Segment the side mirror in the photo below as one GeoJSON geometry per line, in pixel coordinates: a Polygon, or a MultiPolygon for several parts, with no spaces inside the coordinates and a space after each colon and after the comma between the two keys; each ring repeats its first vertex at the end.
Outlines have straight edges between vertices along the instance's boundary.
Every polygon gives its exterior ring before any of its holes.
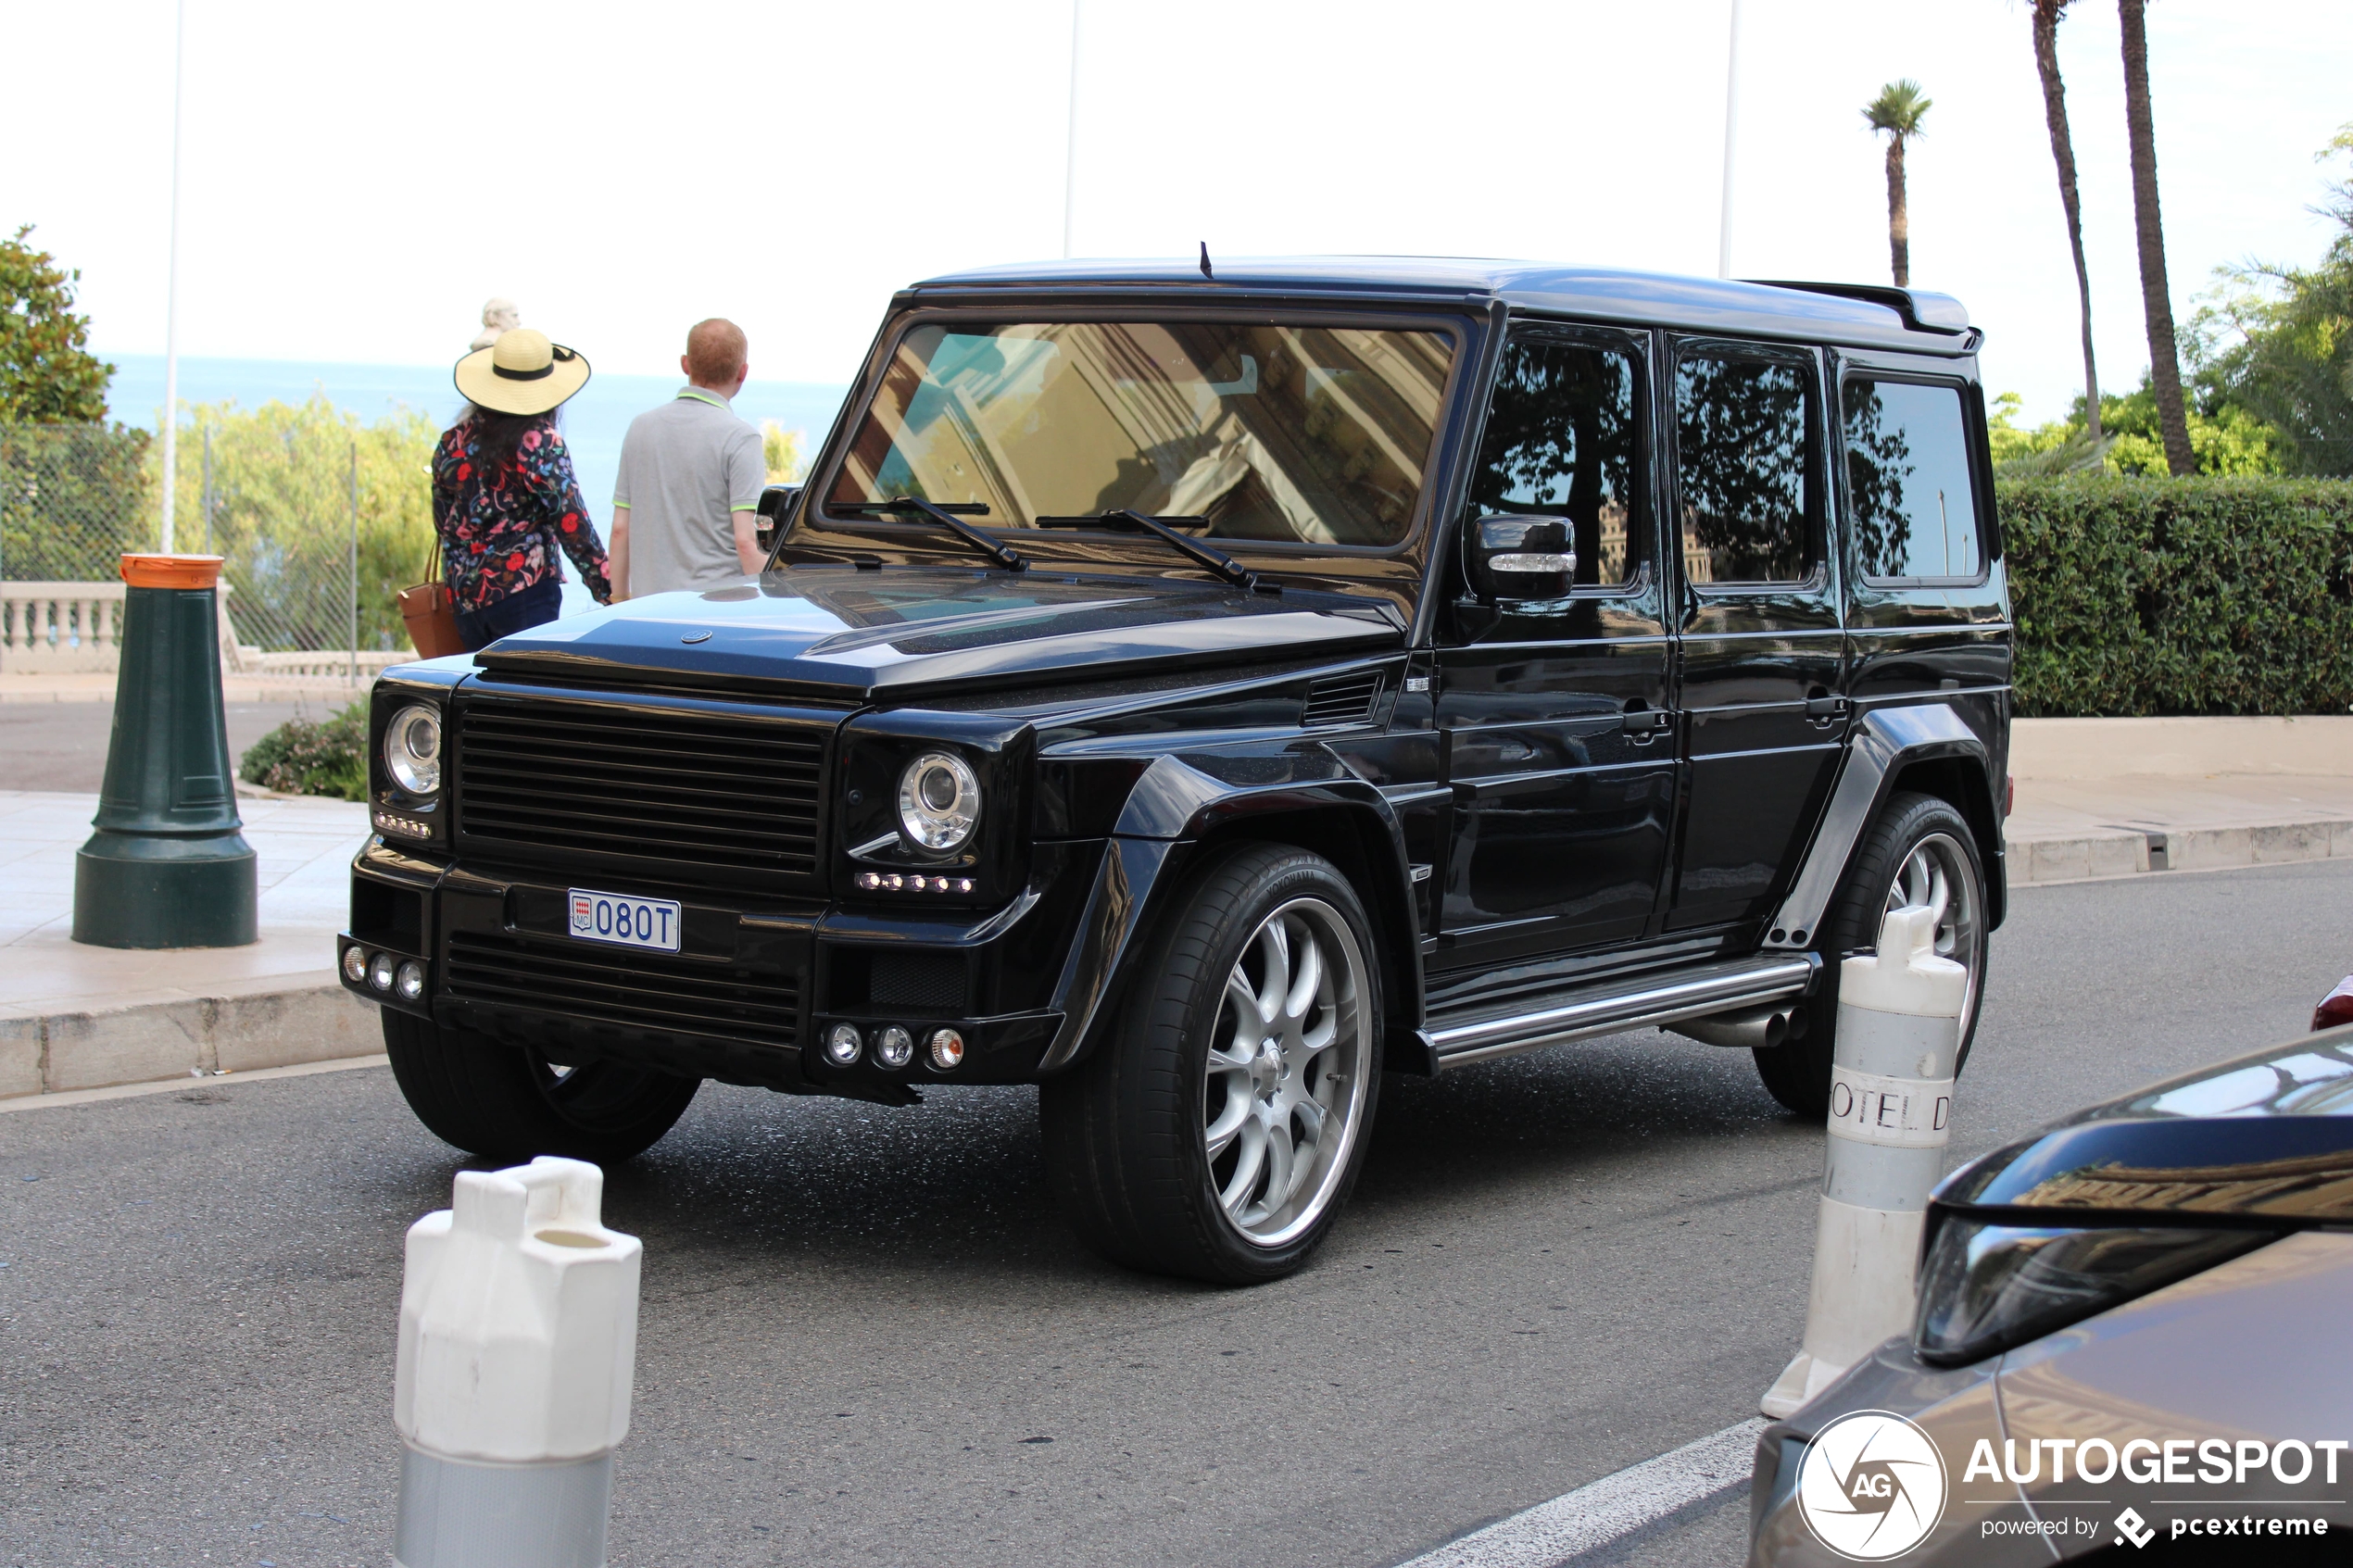
{"type": "Polygon", "coordinates": [[[1567,520],[1547,516],[1508,515],[1486,517],[1472,523],[1466,533],[1466,564],[1471,585],[1483,597],[1493,599],[1546,599],[1562,597],[1568,594],[1577,561],[1569,546],[1570,526],[1567,520]]]}
{"type": "Polygon", "coordinates": [[[776,532],[799,497],[800,487],[797,485],[771,485],[764,489],[757,504],[756,540],[762,550],[773,548],[776,532]]]}

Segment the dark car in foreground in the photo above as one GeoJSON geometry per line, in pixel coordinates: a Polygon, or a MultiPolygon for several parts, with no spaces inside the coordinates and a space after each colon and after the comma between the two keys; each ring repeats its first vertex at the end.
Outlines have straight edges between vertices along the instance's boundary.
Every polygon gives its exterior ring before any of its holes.
{"type": "Polygon", "coordinates": [[[704,1079],[909,1105],[930,1085],[1037,1085],[1053,1183],[1089,1244],[1135,1265],[1240,1283],[1294,1269],[1328,1229],[1363,1159],[1384,1072],[1431,1074],[1511,1052],[1652,1024],[1750,1050],[1774,1095],[1818,1119],[1828,1094],[1837,965],[1896,903],[1936,908],[1939,949],[1970,968],[1973,1026],[1988,935],[2000,921],[2011,634],[1972,327],[1949,297],[1864,285],[1728,282],[1516,263],[1353,260],[1014,268],[926,282],[900,295],[806,487],[778,497],[767,568],[737,583],[630,602],[384,674],[372,696],[372,843],[356,860],[343,973],[383,1010],[392,1064],[424,1124],[470,1151],[627,1159],[663,1135],[704,1079]]]}
{"type": "MultiPolygon", "coordinates": [[[[1927,1218],[1914,1336],[1888,1343],[1811,1403],[1760,1436],[1751,1499],[1755,1568],[1853,1561],[1846,1526],[1818,1486],[1801,1507],[1801,1471],[1809,1442],[1846,1422],[1886,1413],[1917,1424],[1942,1459],[1942,1478],[1917,1472],[1914,1498],[1942,1489],[1941,1521],[1900,1558],[1917,1563],[2027,1563],[2099,1555],[2228,1562],[2341,1562],[2353,1553],[2353,1028],[2340,1028],[2162,1082],[2079,1114],[1963,1166],[1939,1185],[1927,1218]]],[[[1900,1473],[1868,1504],[1895,1516],[1881,1539],[1900,1542],[1912,1529],[1900,1473]]]]}

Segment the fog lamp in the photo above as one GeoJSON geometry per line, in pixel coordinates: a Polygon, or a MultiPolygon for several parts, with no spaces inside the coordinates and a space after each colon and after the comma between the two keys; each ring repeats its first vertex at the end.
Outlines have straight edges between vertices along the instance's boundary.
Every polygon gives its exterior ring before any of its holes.
{"type": "Polygon", "coordinates": [[[342,960],[342,968],[346,978],[356,985],[365,983],[368,970],[367,958],[365,950],[356,945],[346,948],[342,960]]]}
{"type": "Polygon", "coordinates": [[[846,1067],[856,1063],[862,1047],[862,1035],[855,1026],[846,1023],[837,1023],[828,1033],[824,1047],[824,1053],[828,1060],[837,1066],[846,1067]]]}
{"type": "Polygon", "coordinates": [[[965,1047],[963,1039],[959,1032],[951,1028],[942,1028],[933,1033],[928,1041],[928,1053],[934,1066],[942,1071],[950,1071],[959,1066],[964,1056],[965,1047]]]}
{"type": "Polygon", "coordinates": [[[884,1029],[877,1037],[875,1048],[875,1058],[881,1065],[894,1069],[905,1067],[912,1059],[914,1047],[912,1035],[901,1026],[892,1025],[884,1029]]]}
{"type": "Polygon", "coordinates": [[[391,954],[379,952],[371,955],[369,965],[369,985],[381,992],[387,992],[392,988],[396,974],[396,961],[391,954]]]}
{"type": "Polygon", "coordinates": [[[396,982],[396,994],[402,998],[412,1002],[421,998],[425,989],[425,972],[422,963],[413,960],[402,962],[398,967],[396,982]]]}

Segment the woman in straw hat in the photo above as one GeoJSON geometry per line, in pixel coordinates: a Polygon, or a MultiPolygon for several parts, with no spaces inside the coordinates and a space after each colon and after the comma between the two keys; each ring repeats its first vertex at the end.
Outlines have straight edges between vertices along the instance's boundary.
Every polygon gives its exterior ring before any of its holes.
{"type": "Polygon", "coordinates": [[[610,602],[607,555],[592,525],[554,411],[590,379],[586,359],[533,329],[514,328],[457,362],[453,379],[470,406],[442,438],[433,463],[434,516],[458,629],[469,650],[558,617],[561,597],[555,549],[568,555],[598,604],[610,602]]]}

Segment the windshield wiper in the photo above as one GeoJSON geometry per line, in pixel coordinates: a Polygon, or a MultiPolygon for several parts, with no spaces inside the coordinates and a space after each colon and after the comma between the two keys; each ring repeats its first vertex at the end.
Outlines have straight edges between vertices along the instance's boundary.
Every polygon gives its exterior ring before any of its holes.
{"type": "Polygon", "coordinates": [[[1035,521],[1037,527],[1095,527],[1115,532],[1142,533],[1160,539],[1189,558],[1192,562],[1231,584],[1248,591],[1278,595],[1281,585],[1262,582],[1260,576],[1227,554],[1179,533],[1162,519],[1129,508],[1119,508],[1094,515],[1038,517],[1035,521]]]}
{"type": "Polygon", "coordinates": [[[987,516],[989,507],[977,503],[951,503],[940,506],[925,500],[901,496],[884,501],[834,507],[830,509],[853,513],[906,514],[923,517],[938,524],[1008,571],[1026,571],[1029,561],[1016,551],[959,520],[955,512],[987,516]]]}

